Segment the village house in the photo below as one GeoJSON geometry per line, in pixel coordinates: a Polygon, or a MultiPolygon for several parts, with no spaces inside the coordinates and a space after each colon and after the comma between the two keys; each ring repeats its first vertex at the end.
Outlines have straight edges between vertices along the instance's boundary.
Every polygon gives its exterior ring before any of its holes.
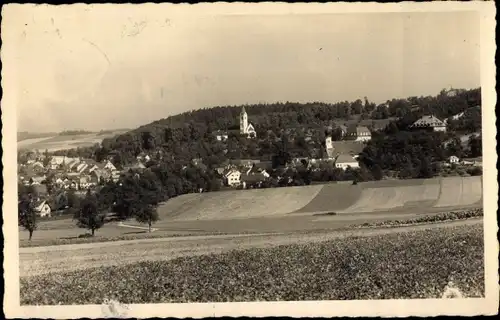
{"type": "Polygon", "coordinates": [[[254,166],[253,165],[260,163],[261,161],[257,159],[232,159],[226,162],[226,163],[230,165],[232,165],[246,167],[250,168],[254,166]]]}
{"type": "Polygon", "coordinates": [[[241,173],[239,170],[232,168],[231,168],[224,173],[224,181],[226,185],[231,186],[235,186],[240,185],[241,181],[241,173]]]}
{"type": "Polygon", "coordinates": [[[45,181],[46,177],[47,176],[43,175],[41,176],[35,176],[30,178],[29,183],[31,185],[38,185],[45,181]]]}
{"type": "Polygon", "coordinates": [[[127,172],[131,170],[142,170],[146,169],[146,166],[141,162],[136,162],[136,163],[129,165],[128,165],[123,168],[123,172],[127,172]]]}
{"type": "Polygon", "coordinates": [[[344,154],[340,154],[336,159],[335,163],[335,167],[341,169],[345,170],[349,167],[354,169],[355,168],[359,168],[359,164],[357,160],[355,160],[352,156],[344,154]]]}
{"type": "Polygon", "coordinates": [[[460,159],[457,156],[453,155],[451,156],[450,156],[448,160],[450,164],[458,164],[460,159]]]}
{"type": "Polygon", "coordinates": [[[104,164],[103,169],[111,171],[116,171],[117,169],[113,164],[111,161],[107,160],[106,160],[104,164]]]}
{"type": "Polygon", "coordinates": [[[50,217],[51,215],[51,209],[50,207],[45,200],[42,200],[35,203],[34,208],[36,214],[41,217],[50,217]]]}
{"type": "Polygon", "coordinates": [[[229,136],[227,131],[217,130],[214,134],[217,140],[220,141],[225,141],[227,140],[229,136]]]}
{"type": "Polygon", "coordinates": [[[66,171],[71,171],[80,163],[80,159],[79,158],[75,158],[64,164],[66,171]]]}
{"type": "Polygon", "coordinates": [[[259,176],[265,178],[269,178],[270,176],[270,174],[264,169],[255,165],[251,168],[246,170],[245,173],[247,175],[254,175],[259,176]]]}
{"type": "Polygon", "coordinates": [[[431,129],[434,131],[446,132],[446,124],[442,121],[433,115],[429,115],[427,116],[423,116],[423,117],[419,119],[411,125],[411,128],[418,129],[431,129]]]}
{"type": "Polygon", "coordinates": [[[240,178],[242,187],[245,189],[252,186],[256,187],[260,187],[262,184],[262,182],[266,180],[269,176],[269,175],[265,176],[264,174],[260,173],[243,173],[240,178]]]}
{"type": "Polygon", "coordinates": [[[365,126],[362,126],[352,125],[350,126],[349,126],[346,133],[345,138],[349,140],[353,140],[359,142],[363,142],[371,140],[371,133],[369,129],[365,126]]]}
{"type": "Polygon", "coordinates": [[[64,165],[66,165],[72,162],[80,160],[78,158],[74,158],[65,156],[52,156],[49,162],[49,167],[54,170],[59,168],[64,165]]]}
{"type": "Polygon", "coordinates": [[[482,167],[482,157],[479,157],[475,158],[466,158],[462,159],[461,163],[462,165],[475,166],[482,167]]]}

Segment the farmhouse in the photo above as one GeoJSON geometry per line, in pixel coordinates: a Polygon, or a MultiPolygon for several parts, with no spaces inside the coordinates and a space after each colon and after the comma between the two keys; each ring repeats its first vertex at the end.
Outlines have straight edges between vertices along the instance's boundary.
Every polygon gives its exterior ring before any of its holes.
{"type": "Polygon", "coordinates": [[[103,169],[111,171],[116,171],[117,169],[113,164],[111,161],[107,160],[104,165],[103,168],[103,169]]]}
{"type": "Polygon", "coordinates": [[[448,159],[450,164],[455,164],[459,163],[459,158],[456,156],[453,155],[448,158],[450,159],[448,159]]]}
{"type": "Polygon", "coordinates": [[[45,174],[44,176],[37,176],[31,177],[29,181],[30,183],[30,185],[38,185],[42,183],[46,178],[45,174]]]}
{"type": "Polygon", "coordinates": [[[257,172],[253,172],[245,173],[241,174],[241,182],[243,186],[243,188],[246,188],[251,186],[255,186],[260,187],[260,186],[264,180],[266,180],[269,176],[266,171],[262,171],[258,173],[257,172]]]}
{"type": "Polygon", "coordinates": [[[346,135],[346,139],[361,142],[367,141],[371,140],[371,133],[369,129],[365,126],[362,126],[352,125],[348,127],[346,135]]]}
{"type": "Polygon", "coordinates": [[[428,128],[426,129],[431,129],[434,131],[438,131],[445,132],[446,130],[446,124],[442,121],[433,115],[428,115],[430,116],[424,116],[411,125],[411,128],[417,129],[428,128]]]}
{"type": "Polygon", "coordinates": [[[342,154],[338,156],[335,162],[335,167],[338,168],[345,170],[349,167],[354,168],[359,168],[359,164],[357,160],[355,160],[352,156],[344,154],[342,154]]]}
{"type": "Polygon", "coordinates": [[[225,183],[229,186],[236,186],[240,184],[241,182],[240,177],[241,179],[241,173],[239,170],[235,169],[231,168],[233,169],[229,169],[224,175],[224,177],[225,183]]]}
{"type": "Polygon", "coordinates": [[[41,200],[43,201],[36,202],[34,207],[36,214],[40,216],[41,217],[50,217],[51,215],[51,209],[50,207],[45,200],[41,200]]]}

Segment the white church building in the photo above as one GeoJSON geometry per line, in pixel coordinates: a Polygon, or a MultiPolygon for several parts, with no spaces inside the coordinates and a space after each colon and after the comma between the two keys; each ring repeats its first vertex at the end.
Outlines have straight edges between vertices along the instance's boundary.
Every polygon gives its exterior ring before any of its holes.
{"type": "Polygon", "coordinates": [[[247,137],[254,138],[257,136],[256,133],[254,126],[250,123],[248,121],[248,116],[244,107],[243,107],[240,114],[240,134],[242,135],[246,135],[247,137]]]}

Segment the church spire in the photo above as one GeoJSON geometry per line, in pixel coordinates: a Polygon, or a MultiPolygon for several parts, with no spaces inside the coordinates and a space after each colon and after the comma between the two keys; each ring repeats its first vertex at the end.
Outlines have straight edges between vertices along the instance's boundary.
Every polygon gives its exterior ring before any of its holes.
{"type": "Polygon", "coordinates": [[[241,112],[241,114],[245,114],[246,112],[245,108],[243,105],[241,112]]]}

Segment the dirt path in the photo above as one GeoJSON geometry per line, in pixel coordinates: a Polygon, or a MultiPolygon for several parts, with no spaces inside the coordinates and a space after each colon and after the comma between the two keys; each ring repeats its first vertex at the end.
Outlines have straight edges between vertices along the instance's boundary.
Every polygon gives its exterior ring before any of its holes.
{"type": "Polygon", "coordinates": [[[383,228],[341,231],[319,232],[303,234],[265,234],[194,236],[123,241],[43,247],[20,248],[20,277],[44,274],[51,272],[65,272],[103,266],[123,265],[148,260],[168,260],[180,257],[224,252],[234,249],[261,248],[289,244],[295,244],[324,241],[341,238],[356,236],[369,236],[428,229],[470,225],[482,223],[483,219],[472,219],[468,220],[395,228],[383,228]]]}

